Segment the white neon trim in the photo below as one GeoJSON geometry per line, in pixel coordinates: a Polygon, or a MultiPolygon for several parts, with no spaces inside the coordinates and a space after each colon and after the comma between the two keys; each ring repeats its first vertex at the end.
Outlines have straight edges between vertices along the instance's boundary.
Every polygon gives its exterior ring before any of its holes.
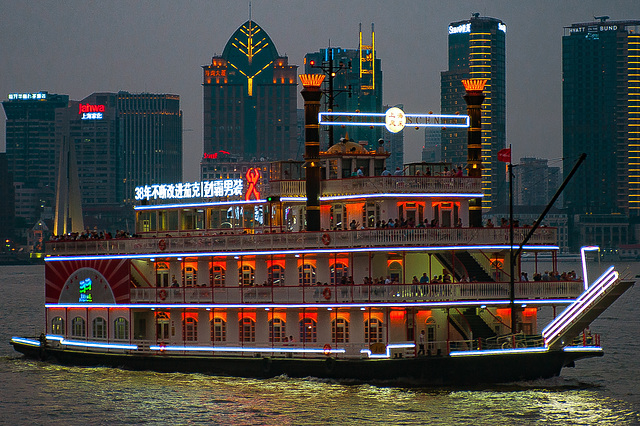
{"type": "Polygon", "coordinates": [[[450,352],[450,356],[454,357],[471,356],[503,355],[519,354],[526,353],[542,353],[550,351],[545,347],[538,347],[534,348],[511,348],[507,349],[485,350],[456,351],[450,352]]]}
{"type": "Polygon", "coordinates": [[[208,207],[215,206],[226,206],[230,205],[251,204],[263,204],[268,202],[264,199],[258,200],[239,200],[229,201],[213,202],[195,203],[173,204],[145,205],[134,206],[134,210],[151,210],[155,209],[178,208],[208,207]]]}
{"type": "Polygon", "coordinates": [[[565,352],[604,352],[602,347],[596,346],[568,346],[563,348],[564,353],[565,352]]]}
{"type": "Polygon", "coordinates": [[[69,346],[86,347],[90,347],[110,349],[114,349],[137,350],[139,346],[130,344],[123,344],[91,342],[73,341],[64,339],[60,341],[61,344],[69,346]]]}
{"type": "Polygon", "coordinates": [[[318,199],[322,201],[331,201],[366,198],[364,199],[373,198],[425,198],[429,197],[448,198],[480,198],[485,196],[481,193],[382,193],[380,194],[358,194],[335,196],[322,196],[318,199]]]}
{"type": "Polygon", "coordinates": [[[25,338],[17,337],[12,337],[11,340],[12,342],[24,344],[29,346],[40,347],[41,345],[39,341],[25,338]]]}
{"type": "MultiPolygon", "coordinates": [[[[120,259],[146,259],[160,257],[165,258],[221,256],[225,257],[230,256],[249,256],[274,255],[316,254],[329,253],[350,253],[400,251],[433,251],[488,250],[505,250],[511,248],[507,245],[477,245],[475,246],[408,246],[392,247],[344,248],[313,249],[299,250],[276,250],[213,252],[169,253],[153,253],[137,254],[115,255],[110,256],[100,255],[72,256],[52,256],[45,258],[45,262],[79,260],[120,259]]],[[[560,246],[548,245],[529,245],[524,247],[525,250],[558,250],[560,246]]]]}
{"type": "Polygon", "coordinates": [[[53,340],[60,341],[60,342],[64,340],[64,337],[59,335],[47,335],[45,336],[47,340],[53,340]]]}
{"type": "Polygon", "coordinates": [[[599,277],[594,283],[591,287],[591,291],[587,290],[582,293],[575,301],[573,304],[566,309],[557,317],[549,324],[543,329],[542,334],[543,336],[547,333],[551,332],[558,326],[562,323],[564,318],[568,316],[576,309],[587,299],[591,300],[590,294],[596,292],[599,287],[609,276],[614,267],[612,266],[599,277]]]}
{"type": "Polygon", "coordinates": [[[250,352],[267,353],[276,352],[299,353],[310,353],[339,354],[346,353],[346,350],[338,348],[334,349],[314,349],[294,348],[276,347],[272,348],[256,347],[231,347],[211,346],[207,347],[199,346],[170,346],[155,345],[150,346],[150,350],[163,351],[196,351],[200,352],[204,351],[209,352],[250,352]]]}
{"type": "Polygon", "coordinates": [[[599,252],[599,247],[597,246],[585,246],[580,248],[581,254],[582,268],[584,284],[584,289],[587,290],[588,288],[587,265],[586,267],[586,251],[594,251],[598,250],[599,252]]]}
{"type": "Polygon", "coordinates": [[[415,343],[406,344],[390,344],[386,346],[386,354],[372,354],[371,349],[361,349],[360,352],[362,354],[367,354],[368,358],[390,358],[391,356],[390,349],[401,348],[415,348],[415,343]]]}
{"type": "Polygon", "coordinates": [[[613,265],[587,290],[571,305],[566,309],[541,332],[546,344],[559,336],[564,329],[570,324],[580,315],[589,308],[590,304],[608,289],[612,285],[618,280],[619,275],[617,271],[613,270],[613,265]]]}
{"type": "MultiPolygon", "coordinates": [[[[80,303],[60,304],[45,303],[45,308],[51,309],[58,308],[107,309],[112,308],[135,309],[239,309],[292,308],[290,309],[306,308],[358,308],[381,307],[424,307],[443,308],[451,306],[479,306],[483,305],[494,306],[511,305],[510,300],[480,300],[458,301],[424,302],[407,302],[353,303],[295,303],[291,304],[275,303],[248,304],[232,303],[228,304],[202,303],[161,304],[139,303],[117,304],[84,304],[80,303]]],[[[516,300],[515,303],[548,304],[568,304],[573,303],[574,299],[549,299],[539,300],[516,300]]]]}

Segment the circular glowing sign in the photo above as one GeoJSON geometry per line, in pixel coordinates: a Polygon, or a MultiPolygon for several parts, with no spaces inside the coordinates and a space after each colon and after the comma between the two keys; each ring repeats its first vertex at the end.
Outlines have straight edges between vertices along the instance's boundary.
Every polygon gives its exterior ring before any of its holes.
{"type": "Polygon", "coordinates": [[[388,131],[392,133],[397,133],[403,130],[406,124],[406,117],[404,113],[401,109],[396,107],[392,107],[386,111],[385,118],[385,126],[388,131]]]}

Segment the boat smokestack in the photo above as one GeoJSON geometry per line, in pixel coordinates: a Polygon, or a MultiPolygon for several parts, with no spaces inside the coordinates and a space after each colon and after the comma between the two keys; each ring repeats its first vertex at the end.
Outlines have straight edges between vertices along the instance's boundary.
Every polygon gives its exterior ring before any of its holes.
{"type": "Polygon", "coordinates": [[[320,108],[320,101],[322,94],[320,87],[325,77],[325,74],[304,74],[299,76],[303,86],[301,93],[304,100],[305,144],[304,164],[306,180],[306,227],[307,231],[321,231],[320,222],[320,159],[319,155],[320,151],[318,115],[320,108]]]}
{"type": "MultiPolygon", "coordinates": [[[[467,113],[470,118],[470,124],[468,132],[468,152],[467,165],[469,177],[482,178],[482,160],[481,153],[482,149],[481,130],[481,106],[485,97],[483,93],[484,87],[488,80],[484,79],[467,79],[462,81],[466,91],[464,99],[467,104],[467,113]]],[[[482,227],[482,197],[474,198],[469,201],[469,227],[482,227]]]]}

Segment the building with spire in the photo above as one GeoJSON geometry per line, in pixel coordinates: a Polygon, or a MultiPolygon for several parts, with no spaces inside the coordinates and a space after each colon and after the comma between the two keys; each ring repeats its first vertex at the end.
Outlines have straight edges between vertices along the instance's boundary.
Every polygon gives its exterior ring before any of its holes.
{"type": "MultiPolygon", "coordinates": [[[[250,19],[237,29],[228,41],[221,56],[213,56],[210,65],[203,66],[204,126],[204,154],[211,154],[224,151],[248,161],[253,159],[280,160],[289,159],[297,153],[297,65],[288,65],[288,58],[279,54],[274,43],[264,29],[250,19]]],[[[207,165],[203,163],[203,174],[207,165]]]]}
{"type": "MultiPolygon", "coordinates": [[[[482,205],[484,210],[505,204],[507,199],[506,174],[504,164],[498,161],[497,153],[506,146],[506,24],[499,19],[479,16],[476,12],[471,19],[451,23],[448,27],[448,70],[441,73],[441,114],[465,114],[466,105],[463,99],[465,91],[461,80],[471,78],[488,80],[483,91],[485,97],[482,107],[482,131],[481,144],[483,200],[482,205]]],[[[442,143],[441,154],[442,161],[464,166],[467,162],[467,132],[462,129],[443,129],[441,136],[442,143]]]]}

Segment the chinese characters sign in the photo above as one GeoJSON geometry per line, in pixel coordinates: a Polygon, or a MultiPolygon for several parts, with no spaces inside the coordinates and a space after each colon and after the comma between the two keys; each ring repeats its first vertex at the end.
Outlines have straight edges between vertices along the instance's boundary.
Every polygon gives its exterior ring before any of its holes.
{"type": "Polygon", "coordinates": [[[105,111],[105,105],[97,105],[85,104],[79,103],[79,114],[82,115],[81,120],[91,120],[102,119],[105,111]]]}
{"type": "Polygon", "coordinates": [[[243,192],[243,179],[224,179],[220,180],[187,183],[165,184],[150,185],[140,186],[135,188],[135,200],[143,200],[158,199],[162,200],[177,199],[202,198],[241,196],[243,192]]]}

